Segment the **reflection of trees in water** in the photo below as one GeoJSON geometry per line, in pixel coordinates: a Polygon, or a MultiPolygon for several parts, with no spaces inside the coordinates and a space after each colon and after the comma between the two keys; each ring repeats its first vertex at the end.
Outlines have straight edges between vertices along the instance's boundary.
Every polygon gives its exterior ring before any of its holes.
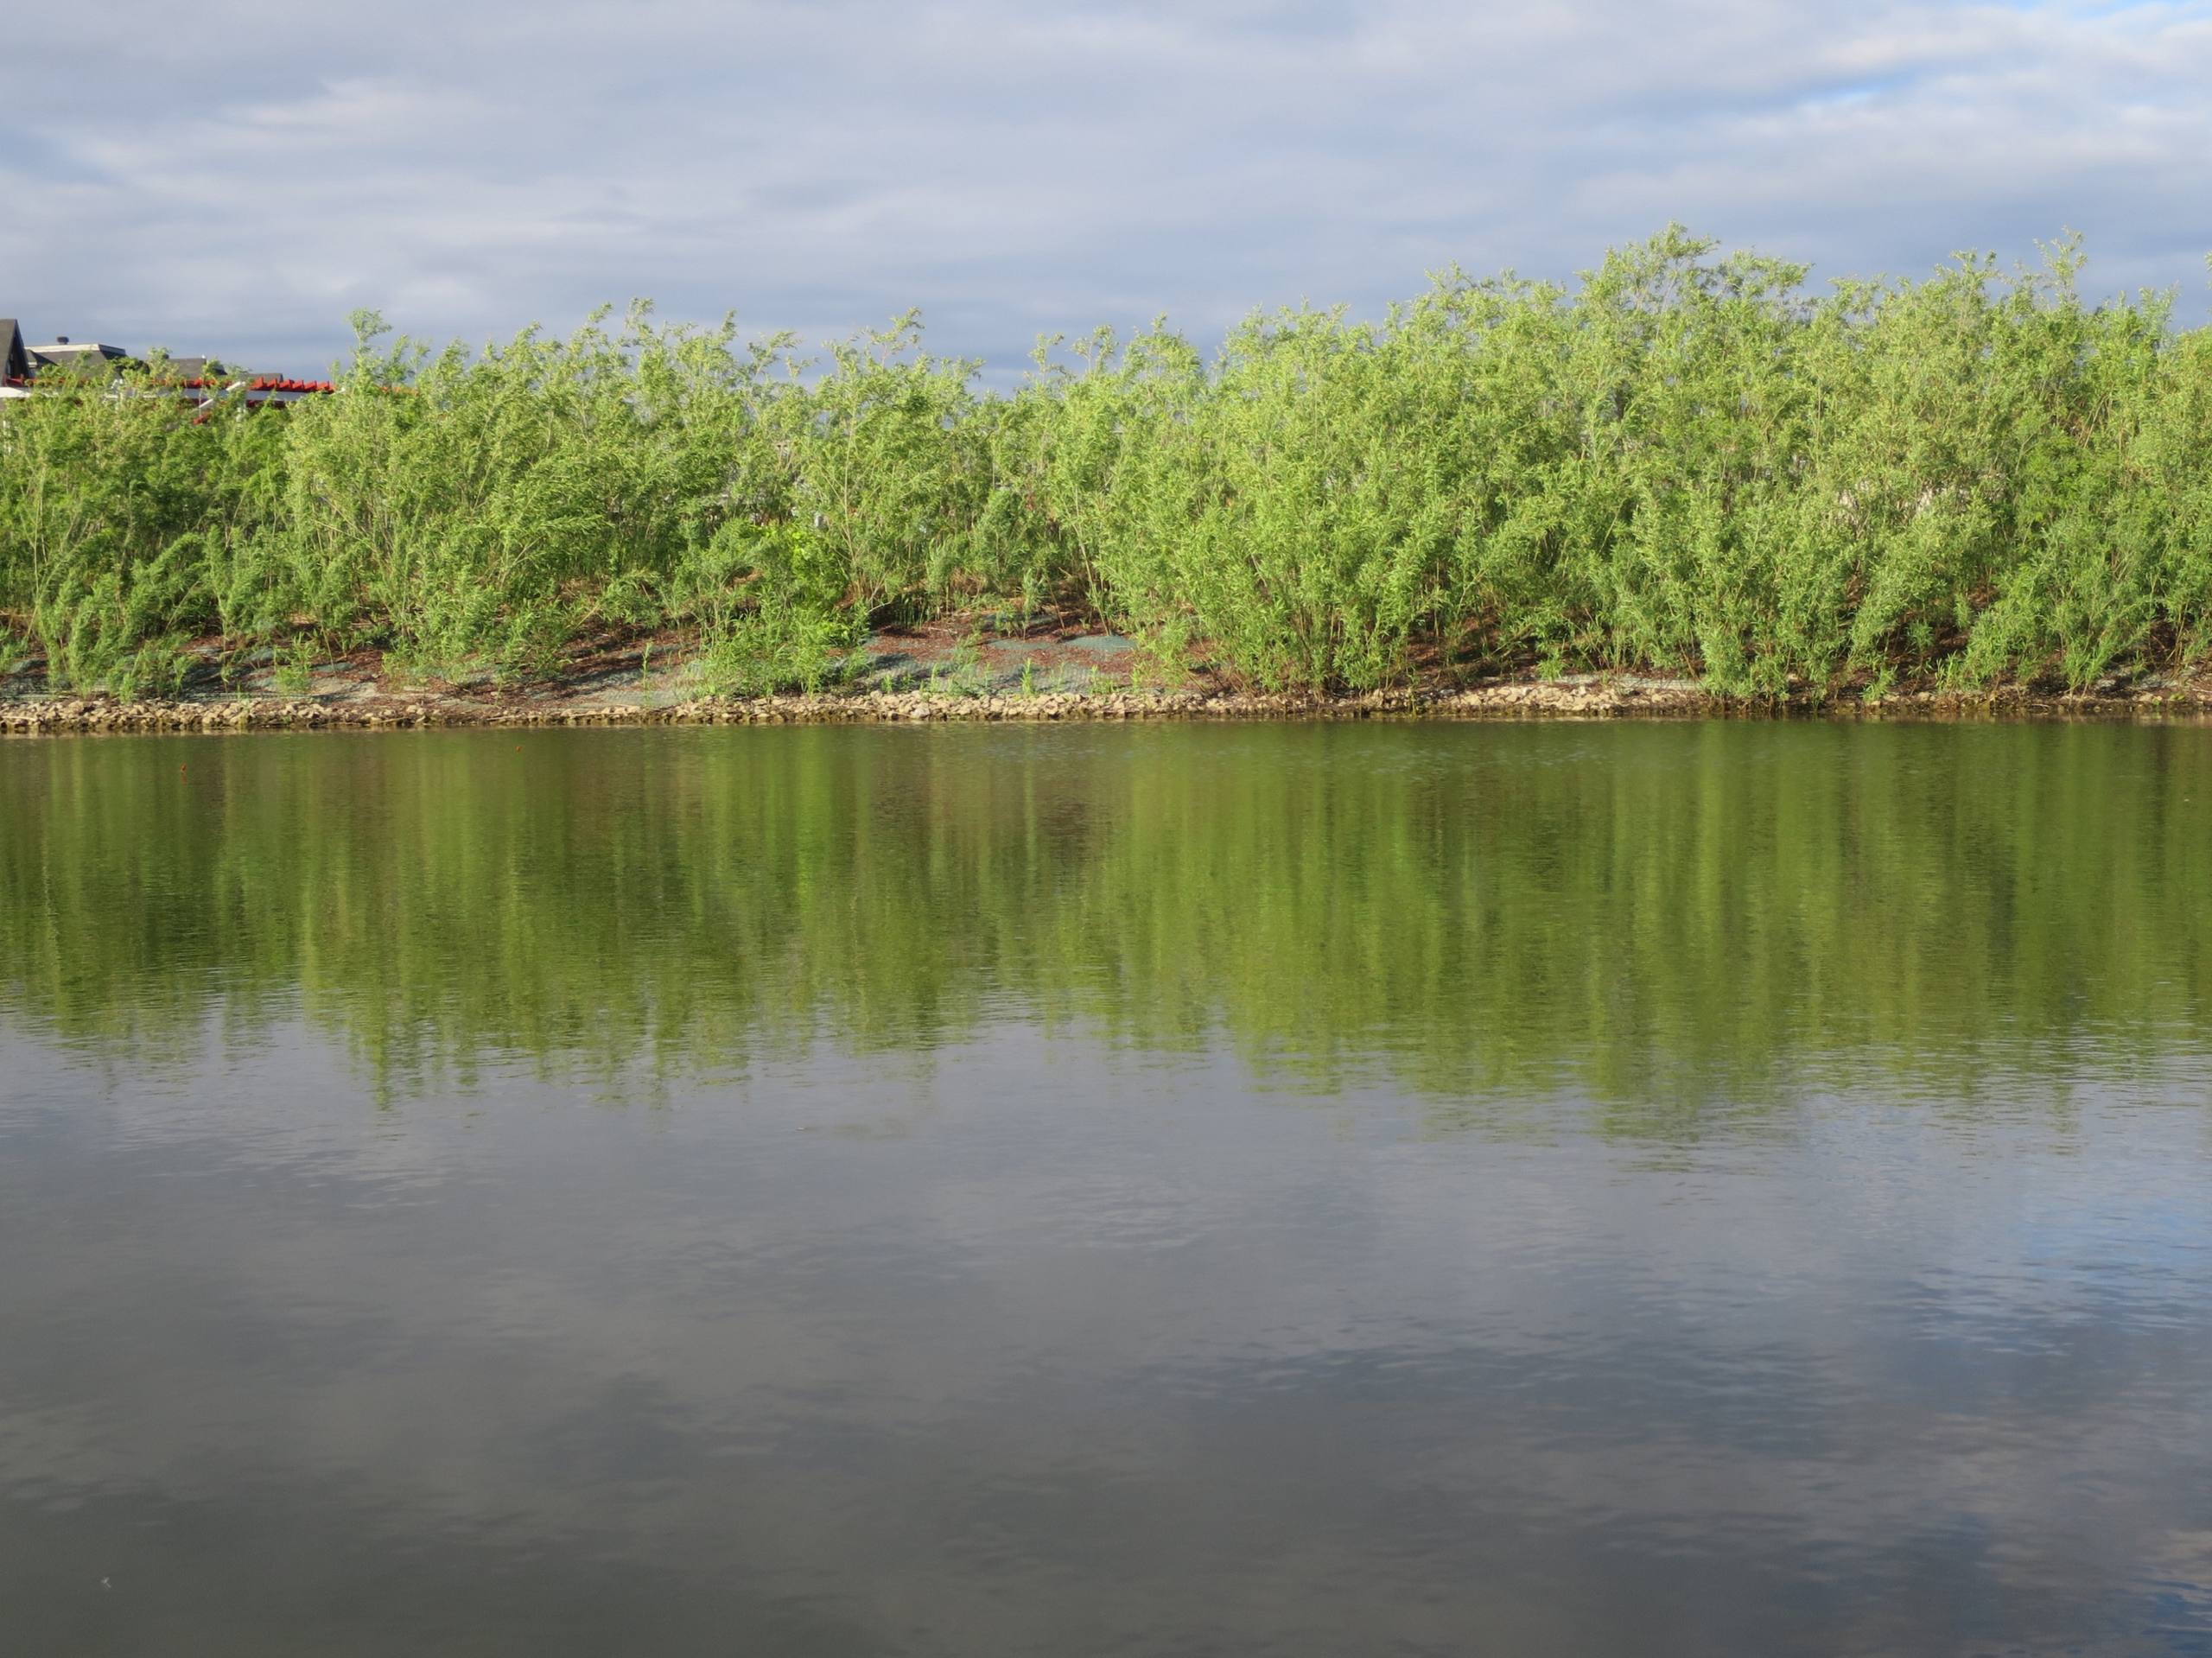
{"type": "Polygon", "coordinates": [[[1957,1096],[1996,1061],[2039,1069],[2200,1035],[2212,956],[2212,732],[2166,728],[1700,724],[1662,727],[1269,727],[1063,731],[816,729],[41,742],[0,752],[0,988],[16,1022],[143,1062],[217,1020],[245,1033],[299,1006],[397,1092],[519,1057],[567,1071],[720,1069],[822,1039],[880,1052],[953,1039],[1006,1011],[1171,1052],[1224,1039],[1272,1074],[1325,1091],[1376,1067],[1455,1115],[1449,1101],[1572,1085],[1622,1134],[1677,1133],[1700,1114],[1883,1067],[1957,1096]]]}

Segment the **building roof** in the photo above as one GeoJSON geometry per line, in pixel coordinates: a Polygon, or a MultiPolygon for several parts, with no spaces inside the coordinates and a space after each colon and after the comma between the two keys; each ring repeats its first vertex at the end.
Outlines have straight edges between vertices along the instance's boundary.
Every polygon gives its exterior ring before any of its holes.
{"type": "Polygon", "coordinates": [[[277,376],[232,376],[183,379],[174,383],[186,389],[213,391],[240,390],[249,393],[311,394],[334,392],[338,389],[334,382],[301,380],[277,376]]]}
{"type": "Polygon", "coordinates": [[[276,380],[287,378],[275,372],[245,370],[226,360],[203,355],[168,356],[162,359],[160,373],[162,378],[175,378],[190,383],[206,380],[216,383],[276,380]]]}
{"type": "MultiPolygon", "coordinates": [[[[62,378],[107,379],[124,367],[143,367],[121,347],[94,341],[78,342],[63,336],[47,345],[26,346],[16,320],[0,317],[0,391],[11,397],[25,395],[28,383],[42,370],[54,371],[62,378]]],[[[298,380],[275,372],[248,371],[207,355],[169,357],[156,355],[151,385],[193,392],[244,391],[249,402],[288,401],[302,396],[334,391],[335,386],[328,381],[298,380]]]]}
{"type": "Polygon", "coordinates": [[[98,342],[73,342],[65,335],[50,343],[31,346],[28,349],[34,366],[49,366],[82,372],[124,362],[129,354],[121,347],[98,342]]]}

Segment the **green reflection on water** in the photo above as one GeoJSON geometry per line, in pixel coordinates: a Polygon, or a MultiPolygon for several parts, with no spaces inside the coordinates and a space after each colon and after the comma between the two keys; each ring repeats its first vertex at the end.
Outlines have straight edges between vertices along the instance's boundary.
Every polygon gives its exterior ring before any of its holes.
{"type": "Polygon", "coordinates": [[[1173,1054],[1226,1040],[1268,1076],[1325,1091],[1377,1073],[1425,1096],[1441,1123],[1458,1101],[1569,1087],[1598,1100],[1618,1132],[1680,1131],[1698,1114],[1875,1074],[1967,1096],[1997,1067],[2068,1075],[2194,1050],[2204,1032],[2212,919],[2212,731],[2180,727],[1710,724],[1637,726],[1279,726],[1069,730],[812,728],[22,741],[0,746],[0,1007],[10,1026],[139,1063],[196,1046],[209,1022],[240,1042],[300,1009],[388,1094],[472,1081],[487,1059],[605,1076],[709,1074],[827,1040],[864,1052],[927,1050],[1011,1015],[1173,1054]]]}

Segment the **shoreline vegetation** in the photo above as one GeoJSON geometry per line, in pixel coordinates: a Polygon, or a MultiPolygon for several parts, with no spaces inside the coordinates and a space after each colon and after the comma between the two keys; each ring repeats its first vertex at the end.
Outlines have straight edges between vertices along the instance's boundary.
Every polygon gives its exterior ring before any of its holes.
{"type": "Polygon", "coordinates": [[[1921,282],[1842,282],[1815,295],[1806,267],[1716,246],[1677,227],[1608,256],[1574,288],[1451,271],[1377,323],[1308,308],[1251,316],[1211,359],[1167,327],[1040,343],[1033,371],[1013,391],[980,390],[977,364],[928,354],[914,315],[804,359],[794,339],[657,324],[645,304],[556,340],[533,329],[480,352],[396,341],[365,312],[335,393],[278,410],[166,394],[160,357],[111,382],[47,377],[0,409],[0,729],[736,719],[1684,712],[1719,708],[2122,712],[2212,708],[2212,329],[2175,327],[2170,295],[2087,303],[2072,239],[2023,270],[1968,255],[1921,282]],[[957,634],[970,656],[1042,632],[1038,652],[1104,638],[1122,652],[1113,673],[1039,689],[1025,656],[1020,682],[886,679],[884,640],[957,634]],[[636,696],[607,675],[579,701],[588,660],[634,659],[636,696]]]}

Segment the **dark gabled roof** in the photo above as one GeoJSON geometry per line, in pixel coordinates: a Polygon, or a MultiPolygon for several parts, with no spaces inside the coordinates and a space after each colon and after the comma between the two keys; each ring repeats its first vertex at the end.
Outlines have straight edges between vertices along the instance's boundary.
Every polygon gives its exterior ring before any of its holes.
{"type": "Polygon", "coordinates": [[[19,327],[14,318],[0,318],[0,379],[18,380],[29,378],[30,372],[30,364],[19,327]]]}

